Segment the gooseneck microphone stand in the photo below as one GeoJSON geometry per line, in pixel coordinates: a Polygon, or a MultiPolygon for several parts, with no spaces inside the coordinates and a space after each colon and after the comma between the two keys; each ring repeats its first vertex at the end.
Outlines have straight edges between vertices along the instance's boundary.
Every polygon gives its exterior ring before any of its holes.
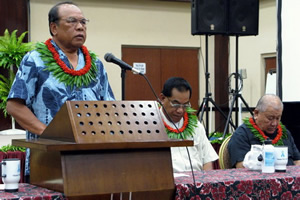
{"type": "Polygon", "coordinates": [[[125,98],[125,85],[126,73],[126,69],[122,68],[121,71],[121,83],[122,81],[121,85],[122,83],[121,88],[121,97],[124,102],[125,98]]]}
{"type": "Polygon", "coordinates": [[[209,86],[208,88],[209,82],[210,74],[208,71],[208,35],[205,35],[206,50],[204,51],[206,52],[205,59],[206,60],[205,67],[205,78],[206,82],[205,87],[206,85],[205,93],[205,97],[204,97],[197,114],[198,117],[200,112],[200,114],[199,121],[202,122],[203,120],[204,111],[206,114],[206,123],[205,125],[206,135],[209,136],[209,108],[208,104],[209,102],[213,104],[213,105],[222,115],[233,127],[235,127],[231,120],[229,118],[229,121],[227,117],[225,114],[219,107],[212,98],[211,95],[212,95],[209,91],[209,86]]]}
{"type": "MultiPolygon", "coordinates": [[[[236,39],[236,56],[235,81],[235,89],[233,92],[233,98],[231,103],[230,108],[227,119],[223,135],[221,139],[223,139],[225,136],[227,132],[232,113],[234,104],[235,104],[235,112],[236,126],[238,126],[238,111],[239,113],[238,104],[238,99],[240,98],[247,109],[251,114],[253,117],[253,113],[246,102],[239,90],[238,85],[238,75],[239,77],[238,70],[238,38],[239,36],[237,34],[236,39]]],[[[236,128],[234,125],[233,127],[236,129],[236,128]]]]}

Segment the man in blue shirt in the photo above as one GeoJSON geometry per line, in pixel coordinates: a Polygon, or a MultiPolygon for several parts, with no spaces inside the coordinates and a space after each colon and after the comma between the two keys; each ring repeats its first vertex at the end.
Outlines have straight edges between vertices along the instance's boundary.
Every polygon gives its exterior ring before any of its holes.
{"type": "Polygon", "coordinates": [[[27,139],[37,138],[42,133],[65,102],[74,100],[78,101],[85,100],[114,100],[114,96],[108,81],[107,74],[101,61],[83,45],[86,39],[86,30],[88,21],[84,16],[80,9],[72,2],[63,2],[55,5],[49,12],[49,28],[52,38],[43,43],[37,44],[36,50],[29,52],[24,56],[8,97],[7,110],[23,128],[27,130],[27,139]]]}

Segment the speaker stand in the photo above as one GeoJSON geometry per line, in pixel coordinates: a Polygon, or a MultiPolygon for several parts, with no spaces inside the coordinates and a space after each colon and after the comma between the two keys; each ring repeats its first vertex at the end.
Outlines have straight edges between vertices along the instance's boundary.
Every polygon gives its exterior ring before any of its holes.
{"type": "Polygon", "coordinates": [[[202,122],[203,120],[204,111],[206,114],[206,124],[205,128],[207,136],[209,136],[209,108],[208,104],[209,102],[213,104],[213,105],[232,126],[235,127],[235,126],[230,119],[229,121],[227,117],[225,114],[219,107],[212,98],[211,95],[212,95],[208,90],[210,89],[208,89],[210,74],[208,71],[208,36],[206,33],[205,37],[206,43],[206,53],[205,57],[206,61],[205,72],[206,87],[205,98],[204,96],[203,101],[201,104],[197,113],[197,115],[198,117],[200,112],[200,114],[199,121],[202,122]]]}
{"type": "Polygon", "coordinates": [[[247,109],[251,114],[253,117],[253,113],[246,102],[241,93],[239,93],[238,84],[238,75],[239,77],[238,70],[238,35],[236,35],[236,60],[235,77],[235,89],[233,92],[233,99],[231,103],[227,119],[223,135],[221,139],[223,139],[225,136],[228,130],[229,123],[231,124],[229,120],[231,119],[232,111],[233,113],[233,107],[235,103],[235,113],[236,117],[235,120],[236,126],[233,126],[235,130],[237,126],[238,128],[238,121],[239,123],[238,116],[239,112],[238,105],[238,99],[240,98],[247,109]]]}

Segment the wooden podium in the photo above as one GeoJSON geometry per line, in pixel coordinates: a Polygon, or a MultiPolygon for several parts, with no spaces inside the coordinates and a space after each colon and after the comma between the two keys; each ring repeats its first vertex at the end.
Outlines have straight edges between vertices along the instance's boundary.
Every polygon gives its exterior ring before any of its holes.
{"type": "Polygon", "coordinates": [[[174,182],[171,158],[170,147],[187,146],[192,146],[194,141],[180,140],[170,140],[167,136],[156,101],[67,101],[60,110],[38,140],[31,141],[21,140],[12,140],[13,145],[31,148],[30,169],[30,183],[39,186],[62,192],[69,198],[89,199],[88,197],[114,193],[138,192],[149,192],[170,191],[168,195],[172,195],[175,186],[174,182]]]}

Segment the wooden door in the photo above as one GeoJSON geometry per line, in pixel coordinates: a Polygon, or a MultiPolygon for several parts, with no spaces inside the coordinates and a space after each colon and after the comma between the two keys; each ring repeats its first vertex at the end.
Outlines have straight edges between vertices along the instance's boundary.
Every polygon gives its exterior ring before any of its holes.
{"type": "MultiPolygon", "coordinates": [[[[122,47],[122,60],[133,66],[133,63],[146,63],[146,75],[153,87],[157,95],[161,92],[164,82],[169,78],[174,76],[183,77],[190,82],[192,89],[192,100],[191,98],[192,107],[197,110],[199,106],[199,81],[198,52],[198,48],[180,48],[136,47],[122,47]]],[[[125,100],[156,100],[156,99],[145,79],[141,76],[132,73],[127,71],[125,81],[125,100]]]]}
{"type": "MultiPolygon", "coordinates": [[[[5,29],[8,29],[9,33],[10,33],[15,30],[18,30],[17,33],[18,38],[23,32],[28,31],[29,7],[29,0],[0,0],[0,35],[3,36],[5,29]]],[[[0,110],[0,131],[12,128],[10,115],[5,118],[2,110],[0,110]]],[[[8,74],[8,70],[1,67],[0,68],[0,74],[2,74],[5,76],[9,75],[8,74]]],[[[24,37],[24,42],[28,42],[28,34],[24,37]]],[[[20,127],[17,122],[16,124],[16,128],[21,129],[21,125],[20,127]]]]}
{"type": "Polygon", "coordinates": [[[269,58],[265,58],[265,80],[267,79],[267,75],[269,72],[274,73],[276,73],[277,70],[276,69],[277,64],[276,59],[276,57],[267,57],[269,58]]]}

